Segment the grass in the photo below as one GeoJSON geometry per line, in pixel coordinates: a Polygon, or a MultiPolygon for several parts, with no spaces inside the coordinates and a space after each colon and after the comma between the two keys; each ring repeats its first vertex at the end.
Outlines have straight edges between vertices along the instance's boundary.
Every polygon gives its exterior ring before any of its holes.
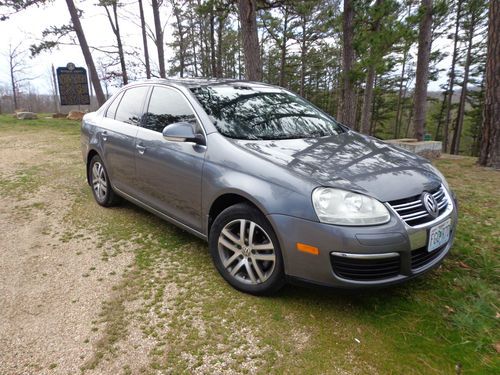
{"type": "MultiPolygon", "coordinates": [[[[18,192],[42,188],[52,173],[67,173],[76,183],[69,187],[72,196],[71,209],[67,216],[67,230],[59,236],[61,242],[78,239],[80,228],[98,232],[97,247],[102,247],[103,257],[95,261],[113,262],[113,257],[123,251],[134,251],[134,261],[121,276],[117,275],[112,296],[103,303],[99,319],[88,329],[100,337],[93,344],[94,355],[82,365],[82,372],[102,366],[120,356],[120,348],[136,330],[147,344],[147,364],[140,369],[146,373],[167,370],[171,372],[220,372],[224,371],[270,373],[385,373],[429,374],[456,373],[459,367],[464,374],[495,374],[500,364],[494,345],[499,342],[499,294],[500,206],[500,173],[478,167],[473,158],[443,159],[436,162],[459,198],[460,212],[456,241],[451,254],[440,268],[424,277],[397,287],[367,292],[341,292],[334,290],[288,286],[277,296],[270,298],[257,298],[237,292],[228,286],[215,271],[205,243],[127,202],[113,209],[102,209],[93,202],[89,187],[85,184],[83,166],[79,160],[58,169],[50,162],[54,151],[67,152],[79,147],[76,122],[43,119],[22,122],[2,116],[0,120],[0,137],[10,135],[36,137],[43,133],[46,141],[59,137],[62,141],[47,150],[47,159],[34,166],[20,166],[17,173],[0,183],[0,192],[21,200],[25,197],[18,192]]],[[[121,364],[124,373],[137,373],[132,355],[121,364]]],[[[45,209],[41,203],[23,208],[29,210],[45,209]]]]}

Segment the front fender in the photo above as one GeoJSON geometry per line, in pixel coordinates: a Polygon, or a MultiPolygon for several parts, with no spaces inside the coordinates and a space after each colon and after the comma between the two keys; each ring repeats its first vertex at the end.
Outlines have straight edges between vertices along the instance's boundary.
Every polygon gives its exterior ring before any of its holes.
{"type": "Polygon", "coordinates": [[[254,204],[264,215],[279,214],[298,217],[314,221],[318,221],[313,208],[310,196],[263,179],[256,176],[238,171],[221,165],[217,165],[207,161],[204,166],[204,173],[202,195],[202,217],[207,218],[204,222],[204,231],[208,234],[208,215],[213,204],[218,198],[226,194],[236,194],[246,199],[254,204]]]}

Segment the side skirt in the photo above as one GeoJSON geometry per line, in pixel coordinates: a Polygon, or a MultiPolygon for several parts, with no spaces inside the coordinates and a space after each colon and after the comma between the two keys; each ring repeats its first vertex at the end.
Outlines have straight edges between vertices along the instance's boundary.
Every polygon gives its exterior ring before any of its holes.
{"type": "Polygon", "coordinates": [[[113,186],[114,191],[125,199],[146,210],[161,218],[190,233],[194,235],[203,240],[207,241],[208,237],[202,233],[192,228],[169,216],[157,210],[125,193],[113,186]]]}

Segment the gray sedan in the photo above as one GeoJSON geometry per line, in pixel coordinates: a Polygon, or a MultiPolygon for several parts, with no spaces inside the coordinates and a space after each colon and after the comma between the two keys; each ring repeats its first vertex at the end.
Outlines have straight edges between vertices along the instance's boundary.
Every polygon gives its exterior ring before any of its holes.
{"type": "Polygon", "coordinates": [[[124,198],[207,241],[215,266],[225,280],[239,290],[254,294],[268,294],[278,290],[288,279],[328,286],[350,288],[391,285],[417,276],[440,264],[452,246],[457,220],[456,201],[444,177],[428,160],[370,137],[354,132],[300,97],[282,88],[260,83],[231,80],[168,79],[139,82],[122,88],[96,112],[87,114],[82,121],[81,146],[89,183],[98,204],[108,208],[124,198]]]}

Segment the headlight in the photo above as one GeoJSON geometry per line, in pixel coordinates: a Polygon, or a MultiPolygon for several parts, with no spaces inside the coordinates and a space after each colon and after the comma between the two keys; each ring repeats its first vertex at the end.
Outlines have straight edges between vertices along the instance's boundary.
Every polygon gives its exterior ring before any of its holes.
{"type": "Polygon", "coordinates": [[[320,221],[325,223],[341,225],[357,226],[383,224],[390,220],[390,215],[386,207],[381,203],[375,199],[368,196],[334,188],[319,187],[314,190],[312,194],[312,199],[315,211],[320,221]]]}

